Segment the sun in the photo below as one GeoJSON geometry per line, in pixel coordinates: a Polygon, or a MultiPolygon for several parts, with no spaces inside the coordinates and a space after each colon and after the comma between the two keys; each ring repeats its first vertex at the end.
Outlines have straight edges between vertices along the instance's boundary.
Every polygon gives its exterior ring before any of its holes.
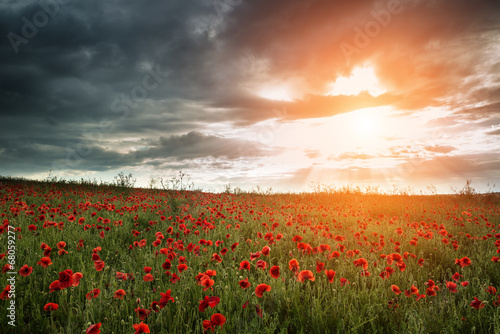
{"type": "Polygon", "coordinates": [[[373,67],[369,66],[364,66],[362,67],[357,67],[353,69],[349,77],[340,76],[332,85],[332,88],[327,95],[357,95],[365,90],[373,96],[379,96],[387,91],[380,84],[373,67]]]}

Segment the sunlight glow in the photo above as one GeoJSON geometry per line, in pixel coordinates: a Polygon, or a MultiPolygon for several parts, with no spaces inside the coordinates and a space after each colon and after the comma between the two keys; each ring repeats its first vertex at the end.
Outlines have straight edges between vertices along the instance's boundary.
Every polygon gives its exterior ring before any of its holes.
{"type": "Polygon", "coordinates": [[[358,67],[354,68],[349,77],[339,77],[333,84],[333,89],[329,93],[329,95],[357,95],[363,91],[367,91],[373,96],[378,96],[386,92],[386,90],[380,86],[379,80],[376,76],[373,68],[368,66],[363,67],[358,67]]]}
{"type": "Polygon", "coordinates": [[[276,86],[274,87],[268,87],[264,89],[263,89],[257,94],[261,97],[272,100],[285,101],[292,101],[291,95],[287,88],[288,87],[280,86],[276,86]]]}

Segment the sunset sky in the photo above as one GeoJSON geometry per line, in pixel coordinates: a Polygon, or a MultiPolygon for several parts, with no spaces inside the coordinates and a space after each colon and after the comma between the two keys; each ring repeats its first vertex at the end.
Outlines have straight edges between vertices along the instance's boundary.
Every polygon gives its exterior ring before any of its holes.
{"type": "Polygon", "coordinates": [[[170,0],[158,1],[116,0],[98,1],[44,0],[40,1],[8,0],[0,3],[0,116],[0,174],[44,179],[49,173],[68,179],[93,179],[109,181],[120,172],[133,173],[139,186],[147,186],[150,177],[171,177],[181,170],[189,174],[198,188],[221,192],[227,183],[247,190],[258,186],[283,191],[308,191],[310,184],[377,186],[383,189],[411,187],[425,192],[431,184],[443,194],[462,187],[468,178],[479,191],[500,190],[500,0],[418,0],[348,1],[326,0],[170,0]]]}

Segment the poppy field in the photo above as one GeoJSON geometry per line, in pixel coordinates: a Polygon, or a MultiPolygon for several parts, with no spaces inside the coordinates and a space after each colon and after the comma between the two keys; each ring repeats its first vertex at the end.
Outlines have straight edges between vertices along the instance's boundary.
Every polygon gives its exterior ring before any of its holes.
{"type": "Polygon", "coordinates": [[[335,193],[270,194],[245,193],[237,194],[145,189],[77,184],[8,181],[0,184],[0,292],[2,328],[17,333],[384,333],[500,333],[500,209],[498,196],[433,195],[429,196],[335,193]]]}

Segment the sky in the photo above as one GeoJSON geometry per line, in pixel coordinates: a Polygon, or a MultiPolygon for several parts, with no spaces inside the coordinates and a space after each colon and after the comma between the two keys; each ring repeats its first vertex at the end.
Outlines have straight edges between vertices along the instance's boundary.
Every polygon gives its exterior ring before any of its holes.
{"type": "Polygon", "coordinates": [[[61,178],[111,181],[119,172],[132,173],[141,187],[161,177],[169,179],[181,171],[189,175],[196,187],[208,191],[222,191],[228,185],[246,190],[271,188],[275,191],[309,191],[314,185],[376,187],[381,190],[409,188],[415,191],[446,193],[463,188],[467,179],[477,191],[499,191],[500,177],[500,2],[496,0],[371,0],[349,1],[327,0],[143,0],[87,0],[4,0],[0,5],[0,175],[44,179],[50,175],[61,178]]]}

